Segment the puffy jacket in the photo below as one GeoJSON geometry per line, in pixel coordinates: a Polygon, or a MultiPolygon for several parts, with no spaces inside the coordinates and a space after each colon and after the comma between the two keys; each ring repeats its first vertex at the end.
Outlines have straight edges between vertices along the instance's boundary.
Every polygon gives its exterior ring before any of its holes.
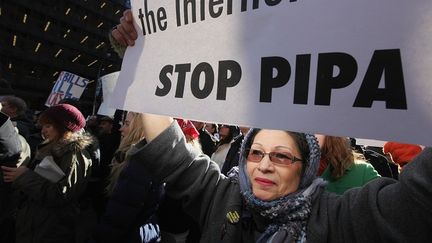
{"type": "Polygon", "coordinates": [[[31,242],[36,243],[75,242],[76,226],[76,217],[79,213],[79,199],[87,184],[87,179],[89,175],[92,162],[88,153],[85,149],[91,142],[91,137],[83,134],[76,133],[69,138],[43,145],[39,148],[34,161],[29,164],[30,169],[16,179],[13,183],[13,187],[20,192],[23,198],[18,210],[17,217],[17,243],[31,242]],[[55,162],[61,169],[65,175],[61,180],[55,183],[48,180],[33,171],[36,166],[45,156],[53,156],[55,162]]]}

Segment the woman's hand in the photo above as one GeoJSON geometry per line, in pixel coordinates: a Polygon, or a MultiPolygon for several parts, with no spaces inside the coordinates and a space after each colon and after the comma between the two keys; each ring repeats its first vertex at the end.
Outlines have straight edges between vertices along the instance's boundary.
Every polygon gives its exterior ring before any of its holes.
{"type": "MultiPolygon", "coordinates": [[[[111,34],[115,41],[124,46],[133,46],[138,36],[137,32],[133,24],[133,17],[131,9],[124,11],[123,15],[120,20],[120,24],[119,24],[112,30],[111,34]]],[[[169,127],[173,120],[171,117],[161,116],[148,114],[144,114],[143,118],[144,120],[144,133],[147,141],[149,142],[159,135],[162,131],[169,127]]]]}
{"type": "Polygon", "coordinates": [[[111,34],[114,39],[120,44],[124,46],[132,46],[134,45],[137,38],[138,37],[137,32],[133,24],[133,18],[132,11],[129,9],[124,11],[123,15],[120,19],[120,24],[119,24],[112,30],[111,34]]]}
{"type": "Polygon", "coordinates": [[[14,182],[16,179],[17,178],[27,171],[29,169],[25,166],[21,166],[17,168],[4,166],[0,166],[3,171],[3,178],[4,182],[14,182]]]}

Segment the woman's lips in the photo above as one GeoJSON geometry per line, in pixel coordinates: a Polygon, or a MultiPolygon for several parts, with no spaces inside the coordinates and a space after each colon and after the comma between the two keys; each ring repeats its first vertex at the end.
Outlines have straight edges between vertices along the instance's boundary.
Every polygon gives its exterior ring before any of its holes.
{"type": "Polygon", "coordinates": [[[263,178],[257,177],[256,179],[255,177],[255,182],[261,185],[266,186],[271,186],[275,184],[273,181],[263,178]]]}

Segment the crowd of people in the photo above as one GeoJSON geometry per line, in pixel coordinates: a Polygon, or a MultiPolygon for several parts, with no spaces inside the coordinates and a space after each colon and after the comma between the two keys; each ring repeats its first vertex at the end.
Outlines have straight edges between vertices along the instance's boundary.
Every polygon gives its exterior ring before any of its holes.
{"type": "MultiPolygon", "coordinates": [[[[113,117],[103,116],[84,117],[76,101],[63,101],[30,118],[25,100],[15,96],[2,96],[0,100],[0,242],[34,243],[67,242],[79,243],[108,242],[325,242],[415,242],[432,240],[432,212],[432,149],[416,145],[388,142],[381,148],[357,145],[354,138],[244,127],[226,124],[186,120],[134,112],[117,111],[113,117]]],[[[120,53],[137,38],[130,10],[126,11],[120,23],[111,33],[111,38],[120,53]]]]}

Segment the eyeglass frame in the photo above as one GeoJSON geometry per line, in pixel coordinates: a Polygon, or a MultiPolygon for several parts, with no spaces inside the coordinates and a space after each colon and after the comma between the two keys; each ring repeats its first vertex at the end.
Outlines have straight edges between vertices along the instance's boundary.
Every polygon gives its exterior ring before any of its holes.
{"type": "Polygon", "coordinates": [[[273,161],[275,154],[282,154],[287,157],[288,157],[287,155],[281,152],[277,152],[273,151],[271,152],[267,152],[267,153],[261,150],[257,149],[247,148],[249,149],[245,149],[246,160],[255,163],[260,163],[266,155],[269,156],[269,160],[274,164],[279,165],[285,166],[284,165],[288,166],[295,163],[299,161],[302,162],[305,160],[301,159],[300,159],[290,153],[292,157],[288,159],[291,161],[289,164],[280,163],[273,161]],[[262,156],[260,160],[258,161],[254,161],[249,159],[250,151],[253,150],[258,151],[262,153],[262,156]]]}

